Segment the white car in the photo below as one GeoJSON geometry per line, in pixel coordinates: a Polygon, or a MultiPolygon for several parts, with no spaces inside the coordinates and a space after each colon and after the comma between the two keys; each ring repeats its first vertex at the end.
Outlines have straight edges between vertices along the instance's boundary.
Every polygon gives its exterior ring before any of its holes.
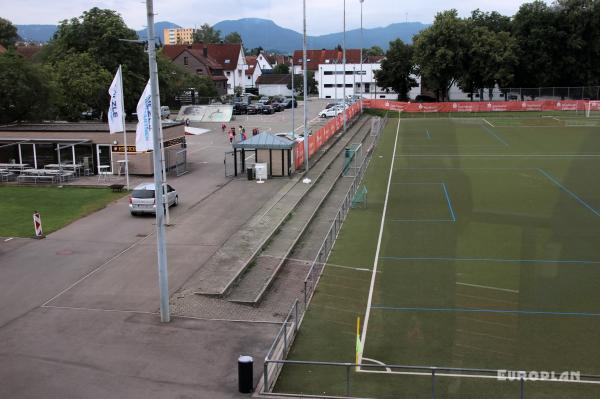
{"type": "Polygon", "coordinates": [[[328,109],[325,109],[320,112],[319,115],[321,118],[334,117],[342,113],[342,108],[339,106],[335,106],[328,109]]]}
{"type": "MultiPolygon", "coordinates": [[[[146,213],[155,214],[156,212],[155,187],[154,183],[144,183],[135,187],[129,199],[129,210],[132,215],[142,214],[146,213]]],[[[167,193],[165,201],[168,206],[177,206],[179,201],[177,191],[169,185],[167,185],[167,193]]]]}
{"type": "Polygon", "coordinates": [[[169,118],[169,117],[171,113],[170,108],[167,106],[161,106],[160,109],[161,118],[164,119],[169,118]]]}

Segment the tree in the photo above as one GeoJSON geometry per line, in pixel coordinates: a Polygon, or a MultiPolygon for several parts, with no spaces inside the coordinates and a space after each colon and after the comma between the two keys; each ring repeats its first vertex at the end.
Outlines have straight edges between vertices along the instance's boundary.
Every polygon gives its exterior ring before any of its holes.
{"type": "Polygon", "coordinates": [[[253,48],[249,50],[247,50],[245,49],[244,53],[251,56],[258,56],[260,53],[264,51],[264,50],[260,45],[259,47],[253,48]]]}
{"type": "Polygon", "coordinates": [[[202,43],[206,44],[221,43],[221,34],[220,30],[216,30],[208,24],[204,23],[194,34],[193,39],[194,43],[202,43]]]}
{"type": "Polygon", "coordinates": [[[290,69],[288,65],[286,64],[278,64],[273,68],[272,73],[275,74],[288,74],[290,73],[290,69]]]}
{"type": "Polygon", "coordinates": [[[458,18],[457,11],[453,9],[437,14],[432,26],[422,31],[413,38],[414,46],[414,61],[422,78],[422,85],[434,91],[438,100],[446,100],[449,89],[463,72],[464,52],[467,46],[466,29],[466,22],[458,18]]]}
{"type": "MultiPolygon", "coordinates": [[[[314,75],[314,71],[308,71],[307,74],[308,94],[318,94],[317,84],[314,75]]],[[[293,74],[294,84],[294,90],[301,95],[304,93],[303,75],[299,74],[293,74]]],[[[287,85],[288,90],[292,88],[291,83],[287,85]]]]}
{"type": "Polygon", "coordinates": [[[6,48],[12,47],[19,38],[17,32],[17,28],[9,21],[5,19],[0,17],[0,44],[6,48]]]}
{"type": "Polygon", "coordinates": [[[382,61],[380,70],[375,72],[375,77],[380,87],[389,87],[398,93],[398,100],[408,100],[408,93],[412,87],[416,87],[417,83],[413,76],[415,71],[414,65],[412,61],[413,57],[413,47],[404,43],[399,39],[390,42],[389,50],[386,54],[386,58],[382,61]]]}
{"type": "Polygon", "coordinates": [[[225,36],[224,41],[225,43],[234,44],[242,44],[242,39],[241,35],[237,32],[231,32],[225,36]]]}
{"type": "Polygon", "coordinates": [[[383,49],[379,46],[375,45],[371,47],[371,48],[363,50],[363,56],[382,56],[385,54],[383,49]]]}
{"type": "MultiPolygon", "coordinates": [[[[140,95],[148,79],[148,59],[141,45],[120,41],[120,39],[138,40],[137,33],[133,30],[128,28],[119,14],[114,11],[97,8],[84,12],[80,17],[62,21],[48,47],[46,60],[53,65],[59,63],[68,55],[85,53],[90,57],[94,64],[114,76],[120,63],[123,69],[125,108],[128,113],[134,112],[140,95]]],[[[108,96],[104,96],[104,100],[99,106],[101,111],[108,107],[108,96]]]]}
{"type": "Polygon", "coordinates": [[[49,114],[49,99],[52,95],[50,82],[43,75],[43,73],[39,66],[32,64],[14,52],[8,52],[0,56],[0,92],[3,94],[0,97],[0,123],[5,123],[28,120],[40,120],[49,114]]]}
{"type": "Polygon", "coordinates": [[[57,104],[60,115],[68,120],[78,120],[82,112],[90,109],[94,109],[104,111],[108,107],[107,90],[110,85],[112,78],[112,74],[105,70],[102,66],[95,62],[92,56],[86,53],[76,53],[66,55],[62,60],[55,62],[52,66],[53,70],[52,73],[58,92],[58,99],[57,104]]]}
{"type": "MultiPolygon", "coordinates": [[[[515,70],[517,63],[517,55],[518,47],[516,41],[508,31],[502,31],[498,30],[502,23],[495,20],[504,21],[498,13],[485,14],[476,9],[467,21],[466,40],[462,73],[458,77],[458,85],[464,92],[472,93],[478,90],[483,101],[485,88],[492,90],[497,83],[500,87],[507,87],[513,83],[515,70]],[[489,22],[490,18],[497,22],[489,22]]],[[[509,28],[509,24],[504,24],[505,28],[509,28]]]]}
{"type": "Polygon", "coordinates": [[[517,42],[519,64],[515,78],[517,85],[523,87],[532,87],[551,86],[559,83],[563,68],[565,50],[568,45],[568,35],[560,29],[557,18],[557,13],[543,1],[535,1],[522,5],[512,21],[512,33],[517,42]]]}

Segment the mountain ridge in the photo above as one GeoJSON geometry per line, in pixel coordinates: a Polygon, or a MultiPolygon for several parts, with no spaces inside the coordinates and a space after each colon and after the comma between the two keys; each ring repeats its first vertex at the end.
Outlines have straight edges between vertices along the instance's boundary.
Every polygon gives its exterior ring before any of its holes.
{"type": "MultiPolygon", "coordinates": [[[[221,31],[222,37],[232,32],[239,32],[247,49],[261,47],[268,51],[290,54],[294,51],[302,48],[302,34],[291,29],[279,26],[272,20],[257,18],[244,18],[235,20],[223,20],[212,26],[221,31]]],[[[394,23],[384,27],[368,28],[363,29],[363,40],[361,40],[360,29],[347,30],[346,35],[346,48],[359,48],[361,45],[366,48],[374,46],[378,46],[386,50],[390,41],[399,38],[405,42],[411,42],[413,36],[430,25],[418,22],[404,22],[400,23],[394,23]]],[[[34,24],[36,25],[16,25],[19,36],[25,40],[39,42],[46,42],[50,40],[57,29],[57,25],[34,24]]],[[[343,33],[338,31],[333,33],[307,37],[308,47],[313,49],[328,48],[334,48],[343,41],[343,33]]],[[[155,31],[157,37],[161,43],[163,38],[162,33],[164,28],[180,28],[178,24],[168,21],[155,22],[155,31]]],[[[136,31],[141,40],[146,38],[146,29],[136,31]]]]}

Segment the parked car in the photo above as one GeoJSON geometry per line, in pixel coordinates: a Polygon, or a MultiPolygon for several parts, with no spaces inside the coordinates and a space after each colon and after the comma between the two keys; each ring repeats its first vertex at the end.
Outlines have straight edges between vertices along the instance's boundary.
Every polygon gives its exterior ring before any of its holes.
{"type": "Polygon", "coordinates": [[[325,109],[329,109],[339,104],[337,103],[328,103],[325,108],[325,109]]]}
{"type": "MultiPolygon", "coordinates": [[[[149,213],[150,214],[156,214],[155,186],[154,183],[143,183],[135,187],[129,199],[129,210],[132,215],[143,214],[149,213]]],[[[167,194],[165,200],[168,206],[177,206],[179,201],[178,194],[176,190],[168,184],[167,187],[167,194]]]]}
{"type": "Polygon", "coordinates": [[[247,106],[247,114],[251,115],[252,114],[258,114],[262,113],[263,104],[259,103],[254,103],[247,106]]]}
{"type": "Polygon", "coordinates": [[[280,112],[285,110],[285,105],[278,101],[273,101],[271,104],[275,112],[280,112]]]}
{"type": "Polygon", "coordinates": [[[81,112],[80,117],[82,119],[86,120],[99,119],[100,117],[101,116],[99,110],[89,109],[87,111],[81,112]]]}
{"type": "Polygon", "coordinates": [[[286,97],[282,103],[285,105],[285,108],[291,109],[292,107],[297,108],[298,106],[298,104],[295,98],[287,97],[287,99],[286,97]]]}
{"type": "Polygon", "coordinates": [[[272,99],[268,97],[264,96],[257,101],[265,105],[269,105],[272,101],[272,99]]]}
{"type": "Polygon", "coordinates": [[[236,115],[247,114],[248,112],[248,107],[246,104],[239,102],[237,102],[233,104],[233,114],[236,115]]]}
{"type": "Polygon", "coordinates": [[[320,118],[334,117],[341,113],[342,113],[342,107],[340,106],[332,106],[331,108],[322,110],[319,114],[320,118]]]}
{"type": "Polygon", "coordinates": [[[424,95],[418,95],[417,97],[416,95],[414,102],[419,103],[426,103],[435,102],[438,100],[435,98],[430,96],[424,95]]]}
{"type": "Polygon", "coordinates": [[[261,110],[263,114],[273,114],[275,111],[275,109],[270,105],[263,105],[261,110]]]}
{"type": "Polygon", "coordinates": [[[171,113],[170,108],[167,106],[161,106],[160,109],[160,114],[162,119],[164,119],[169,118],[169,117],[171,113]]]}

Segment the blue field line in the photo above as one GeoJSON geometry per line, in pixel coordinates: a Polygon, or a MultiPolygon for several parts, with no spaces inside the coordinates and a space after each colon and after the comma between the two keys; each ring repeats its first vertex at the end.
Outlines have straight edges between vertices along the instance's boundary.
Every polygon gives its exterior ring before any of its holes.
{"type": "Polygon", "coordinates": [[[450,198],[448,193],[447,188],[445,183],[441,183],[443,188],[446,199],[451,215],[452,221],[455,222],[456,222],[456,218],[455,213],[452,206],[450,198]]]}
{"type": "Polygon", "coordinates": [[[458,313],[485,313],[508,314],[538,315],[543,316],[583,317],[600,317],[600,313],[576,312],[545,311],[531,310],[515,310],[497,309],[475,308],[432,308],[422,307],[424,308],[416,307],[393,307],[378,305],[374,305],[370,308],[375,309],[402,312],[435,312],[458,313]]]}
{"type": "Polygon", "coordinates": [[[600,216],[600,212],[595,209],[588,204],[582,199],[574,193],[564,186],[555,178],[548,173],[541,169],[538,169],[539,172],[560,188],[571,196],[576,200],[582,205],[587,208],[593,213],[597,216],[600,216]]]}
{"type": "Polygon", "coordinates": [[[426,135],[428,140],[431,140],[431,135],[428,129],[426,129],[426,135]]]}
{"type": "Polygon", "coordinates": [[[497,134],[487,126],[485,125],[481,125],[481,126],[486,132],[487,133],[505,146],[509,148],[509,144],[497,134]]]}
{"type": "Polygon", "coordinates": [[[405,257],[383,256],[379,258],[383,260],[404,261],[480,261],[502,263],[533,263],[542,264],[546,263],[553,264],[600,264],[600,261],[568,259],[564,260],[548,259],[513,259],[491,258],[459,257],[405,257]]]}

